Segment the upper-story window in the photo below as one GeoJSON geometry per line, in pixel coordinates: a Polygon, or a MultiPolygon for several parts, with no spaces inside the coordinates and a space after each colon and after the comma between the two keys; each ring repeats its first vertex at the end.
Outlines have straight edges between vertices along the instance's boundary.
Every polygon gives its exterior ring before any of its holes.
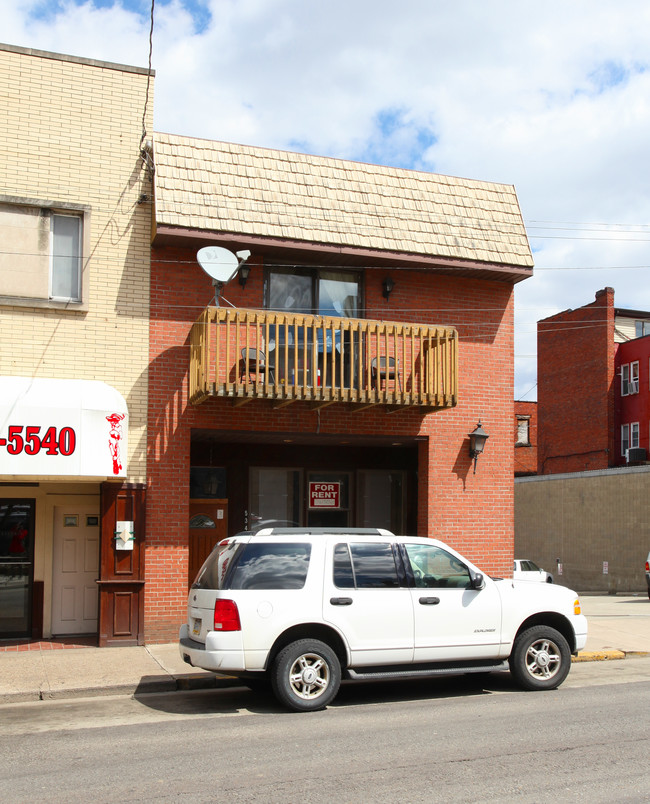
{"type": "Polygon", "coordinates": [[[631,394],[635,394],[639,392],[639,361],[635,361],[629,364],[625,364],[621,365],[621,395],[626,396],[631,394]]]}
{"type": "Polygon", "coordinates": [[[265,306],[272,310],[328,316],[355,318],[359,317],[361,285],[360,273],[348,271],[301,268],[289,268],[271,267],[267,274],[265,293],[265,306]]]}
{"type": "Polygon", "coordinates": [[[646,335],[650,335],[650,320],[635,320],[635,334],[637,338],[642,337],[646,335]]]}
{"type": "Polygon", "coordinates": [[[62,209],[18,203],[0,203],[0,295],[6,303],[26,303],[32,300],[37,303],[58,302],[82,302],[82,268],[84,233],[84,211],[76,209],[62,209]]]}

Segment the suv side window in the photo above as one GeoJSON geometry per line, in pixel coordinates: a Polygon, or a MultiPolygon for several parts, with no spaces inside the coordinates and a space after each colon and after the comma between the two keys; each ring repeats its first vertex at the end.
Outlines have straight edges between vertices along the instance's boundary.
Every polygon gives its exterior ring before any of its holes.
{"type": "Polygon", "coordinates": [[[419,588],[471,588],[471,580],[468,568],[456,557],[444,550],[436,546],[413,544],[405,544],[406,551],[415,580],[415,586],[419,588]]]}
{"type": "Polygon", "coordinates": [[[300,589],[304,587],[308,570],[311,548],[310,543],[264,543],[257,542],[247,544],[241,554],[228,584],[229,589],[267,589],[271,590],[300,589]]]}
{"type": "Polygon", "coordinates": [[[394,588],[401,587],[391,543],[351,543],[349,547],[345,544],[336,545],[334,553],[334,583],[339,588],[394,588]]]}

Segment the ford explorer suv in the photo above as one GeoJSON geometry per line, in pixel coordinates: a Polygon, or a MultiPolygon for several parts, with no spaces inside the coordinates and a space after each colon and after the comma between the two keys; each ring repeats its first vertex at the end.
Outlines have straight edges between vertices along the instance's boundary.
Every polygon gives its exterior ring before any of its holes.
{"type": "Polygon", "coordinates": [[[205,562],[190,590],[186,621],[180,629],[180,655],[190,665],[239,678],[251,688],[270,686],[281,704],[297,712],[323,709],[335,698],[342,678],[362,680],[409,678],[508,670],[521,687],[532,691],[558,688],[570,671],[571,657],[585,646],[588,626],[575,593],[561,586],[490,578],[451,548],[434,539],[398,536],[382,529],[265,528],[253,533],[245,532],[219,542],[205,562]]]}

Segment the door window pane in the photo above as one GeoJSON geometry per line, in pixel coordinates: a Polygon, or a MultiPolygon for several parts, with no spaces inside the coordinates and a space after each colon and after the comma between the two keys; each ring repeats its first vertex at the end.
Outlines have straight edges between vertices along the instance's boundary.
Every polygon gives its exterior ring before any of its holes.
{"type": "Polygon", "coordinates": [[[394,588],[400,586],[391,544],[382,543],[356,543],[350,545],[356,583],[356,588],[394,588]]]}
{"type": "Polygon", "coordinates": [[[456,557],[439,547],[426,545],[406,544],[406,549],[415,581],[415,586],[421,588],[471,588],[471,580],[468,568],[456,557]]]}
{"type": "Polygon", "coordinates": [[[359,317],[359,283],[357,275],[343,272],[321,271],[319,275],[318,290],[318,314],[326,316],[354,318],[359,317]]]}

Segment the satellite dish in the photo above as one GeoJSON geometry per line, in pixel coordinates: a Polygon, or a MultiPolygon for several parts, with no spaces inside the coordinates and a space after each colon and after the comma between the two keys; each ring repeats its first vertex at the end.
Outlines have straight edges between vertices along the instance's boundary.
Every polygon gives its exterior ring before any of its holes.
{"type": "Polygon", "coordinates": [[[212,278],[215,289],[215,305],[219,308],[219,298],[223,285],[227,284],[236,274],[239,268],[240,261],[236,255],[223,247],[209,246],[200,249],[197,253],[196,258],[203,270],[212,278]]]}
{"type": "Polygon", "coordinates": [[[237,256],[225,248],[214,246],[208,246],[200,249],[197,253],[197,260],[204,271],[216,282],[225,284],[231,280],[235,275],[238,269],[239,263],[237,256]]]}

